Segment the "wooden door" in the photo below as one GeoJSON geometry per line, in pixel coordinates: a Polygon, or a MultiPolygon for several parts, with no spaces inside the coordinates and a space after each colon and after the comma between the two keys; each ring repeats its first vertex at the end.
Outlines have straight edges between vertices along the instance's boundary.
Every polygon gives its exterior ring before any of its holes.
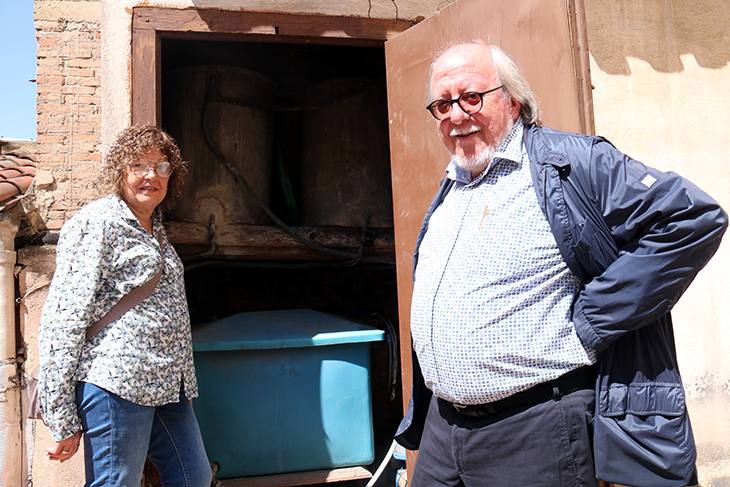
{"type": "Polygon", "coordinates": [[[443,176],[449,157],[438,136],[436,123],[425,109],[429,68],[435,54],[450,43],[480,39],[499,46],[515,61],[525,75],[540,104],[545,125],[561,130],[593,134],[593,129],[588,54],[582,0],[458,0],[427,19],[385,42],[390,130],[391,163],[397,267],[404,407],[409,403],[411,385],[411,364],[409,316],[412,287],[411,275],[413,249],[422,218],[443,176]]]}

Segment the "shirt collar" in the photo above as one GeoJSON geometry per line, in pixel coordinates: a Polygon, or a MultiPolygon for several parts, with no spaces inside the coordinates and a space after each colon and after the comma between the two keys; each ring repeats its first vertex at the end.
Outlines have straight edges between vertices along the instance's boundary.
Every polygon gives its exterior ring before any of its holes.
{"type": "MultiPolygon", "coordinates": [[[[119,215],[125,219],[133,222],[141,227],[141,225],[131,209],[121,197],[115,194],[110,194],[109,198],[119,215]]],[[[159,209],[156,209],[152,216],[153,226],[153,230],[156,236],[157,235],[161,221],[161,213],[159,209]]]]}
{"type": "Polygon", "coordinates": [[[522,118],[518,117],[512,129],[504,141],[496,151],[492,159],[485,170],[475,178],[472,178],[471,171],[461,168],[451,161],[446,169],[447,177],[455,181],[465,184],[480,182],[499,160],[504,160],[511,161],[518,165],[521,164],[522,159],[523,125],[522,118]]]}

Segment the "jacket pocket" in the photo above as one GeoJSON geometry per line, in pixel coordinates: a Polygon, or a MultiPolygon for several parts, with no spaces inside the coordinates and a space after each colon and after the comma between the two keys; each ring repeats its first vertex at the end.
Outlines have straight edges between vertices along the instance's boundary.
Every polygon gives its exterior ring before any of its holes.
{"type": "Polygon", "coordinates": [[[611,483],[623,485],[640,485],[646,487],[681,487],[697,484],[697,471],[695,465],[697,453],[681,386],[670,384],[631,384],[627,386],[612,387],[599,393],[598,413],[594,418],[594,459],[597,478],[611,483]]]}
{"type": "Polygon", "coordinates": [[[653,415],[660,415],[668,417],[678,417],[683,415],[686,409],[684,392],[681,384],[663,383],[633,383],[628,385],[624,384],[612,384],[606,389],[600,390],[599,395],[598,413],[605,417],[617,417],[629,414],[640,416],[653,415]]]}
{"type": "Polygon", "coordinates": [[[612,343],[602,356],[599,368],[599,378],[596,391],[596,413],[594,417],[594,456],[597,478],[612,483],[623,485],[640,485],[644,487],[681,487],[697,484],[696,458],[697,454],[681,381],[677,368],[671,318],[667,315],[655,323],[627,334],[612,343]]]}

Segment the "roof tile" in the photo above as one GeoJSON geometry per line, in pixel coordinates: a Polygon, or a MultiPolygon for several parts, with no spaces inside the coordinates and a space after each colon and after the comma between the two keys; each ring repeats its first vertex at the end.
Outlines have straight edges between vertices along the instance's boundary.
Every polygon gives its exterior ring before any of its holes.
{"type": "Polygon", "coordinates": [[[0,212],[4,212],[14,207],[19,200],[23,198],[32,182],[36,172],[36,166],[37,156],[24,150],[19,150],[0,155],[0,212]]]}

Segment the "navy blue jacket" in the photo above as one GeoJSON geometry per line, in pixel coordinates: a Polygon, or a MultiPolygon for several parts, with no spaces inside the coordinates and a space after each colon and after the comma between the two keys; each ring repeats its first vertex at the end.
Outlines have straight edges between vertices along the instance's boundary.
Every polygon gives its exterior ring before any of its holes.
{"type": "MultiPolygon", "coordinates": [[[[619,422],[619,426],[638,433],[641,441],[654,442],[651,432],[664,429],[656,440],[656,448],[666,453],[670,476],[684,477],[661,485],[686,485],[696,478],[694,463],[696,454],[677,365],[670,311],[696,275],[717,250],[727,225],[727,215],[714,200],[690,182],[673,173],[664,173],[646,166],[620,152],[604,138],[565,133],[528,124],[523,132],[537,199],[547,219],[566,264],[584,282],[573,306],[573,321],[579,337],[589,346],[600,352],[596,413],[619,422]],[[667,432],[667,424],[677,431],[667,432]],[[666,436],[674,437],[667,444],[666,436]]],[[[431,393],[425,386],[417,358],[413,352],[413,391],[409,409],[396,434],[399,443],[409,449],[418,449],[431,393]]],[[[617,439],[602,427],[595,430],[594,451],[598,479],[610,480],[611,469],[627,467],[622,455],[634,455],[630,440],[617,439]]],[[[427,230],[430,217],[453,185],[453,181],[445,178],[424,219],[414,253],[414,278],[420,244],[427,230]]],[[[634,485],[659,485],[651,479],[656,472],[647,473],[646,484],[640,483],[643,472],[633,473],[634,485]]]]}

